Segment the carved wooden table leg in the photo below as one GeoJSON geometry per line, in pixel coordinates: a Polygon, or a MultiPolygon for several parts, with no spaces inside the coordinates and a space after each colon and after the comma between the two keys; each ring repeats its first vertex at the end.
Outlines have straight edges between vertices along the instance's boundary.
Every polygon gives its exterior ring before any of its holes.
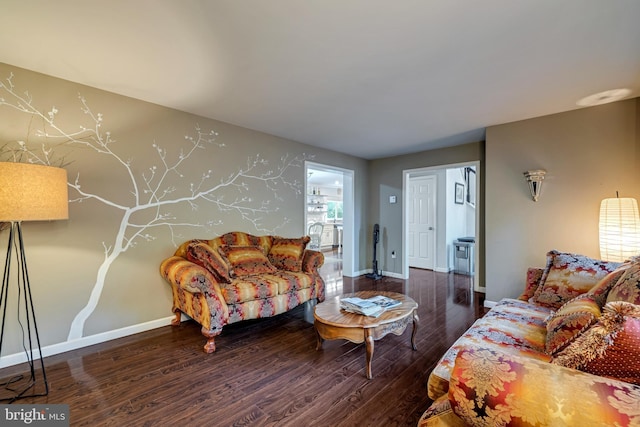
{"type": "Polygon", "coordinates": [[[371,366],[374,350],[374,338],[370,329],[365,329],[365,335],[366,357],[366,375],[368,379],[372,379],[372,366],[371,366]]]}
{"type": "Polygon", "coordinates": [[[322,347],[324,340],[321,336],[316,326],[316,328],[313,329],[315,329],[317,338],[317,342],[316,351],[319,351],[322,347]]]}
{"type": "Polygon", "coordinates": [[[411,337],[411,343],[413,350],[417,350],[415,340],[418,320],[417,311],[418,304],[407,295],[391,292],[369,291],[363,291],[352,294],[346,294],[318,304],[314,310],[314,324],[317,336],[317,343],[316,350],[320,350],[325,340],[344,339],[357,344],[364,342],[366,351],[366,377],[372,380],[372,361],[374,353],[374,342],[384,337],[388,334],[402,335],[411,321],[413,321],[413,329],[411,337]],[[376,317],[369,317],[345,311],[341,307],[340,300],[349,296],[354,296],[364,299],[380,295],[394,299],[402,303],[376,317]]]}
{"type": "Polygon", "coordinates": [[[418,315],[417,314],[417,310],[414,310],[413,315],[413,329],[411,337],[411,341],[412,347],[414,351],[418,349],[415,343],[415,338],[417,330],[419,319],[418,315]]]}

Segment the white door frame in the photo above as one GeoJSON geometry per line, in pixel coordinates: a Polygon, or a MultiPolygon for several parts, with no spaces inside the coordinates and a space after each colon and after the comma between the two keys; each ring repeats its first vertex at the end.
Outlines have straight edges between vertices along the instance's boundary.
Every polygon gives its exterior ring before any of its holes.
{"type": "Polygon", "coordinates": [[[308,186],[307,181],[308,173],[308,169],[320,170],[330,172],[341,173],[343,176],[343,250],[342,256],[343,276],[354,277],[357,275],[354,269],[356,265],[355,260],[355,207],[354,184],[354,171],[334,166],[307,161],[305,161],[304,186],[305,195],[303,199],[303,210],[304,214],[303,225],[303,235],[307,234],[306,226],[307,222],[307,200],[306,193],[308,186]]]}
{"type": "MultiPolygon", "coordinates": [[[[402,237],[403,257],[402,262],[403,264],[402,279],[409,279],[408,250],[408,228],[409,202],[407,197],[409,180],[412,177],[432,173],[439,170],[465,167],[466,166],[475,166],[476,172],[476,213],[475,217],[476,229],[475,237],[476,243],[476,249],[474,252],[475,273],[474,278],[474,290],[478,292],[484,292],[486,288],[480,285],[480,274],[483,267],[479,262],[479,252],[478,247],[480,243],[478,234],[480,229],[479,218],[479,212],[482,210],[480,193],[481,189],[480,182],[480,177],[482,172],[480,168],[480,161],[472,161],[458,163],[403,170],[403,204],[402,237]]],[[[436,242],[439,231],[436,225],[436,242]]]]}

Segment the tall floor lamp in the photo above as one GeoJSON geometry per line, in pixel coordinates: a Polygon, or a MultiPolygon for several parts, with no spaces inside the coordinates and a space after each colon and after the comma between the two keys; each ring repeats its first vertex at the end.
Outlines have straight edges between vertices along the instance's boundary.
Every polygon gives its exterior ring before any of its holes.
{"type": "Polygon", "coordinates": [[[2,321],[0,333],[0,358],[5,335],[6,316],[9,300],[12,259],[13,254],[18,263],[16,267],[17,286],[17,305],[18,321],[23,330],[23,346],[30,371],[30,377],[20,376],[11,379],[3,385],[14,395],[10,397],[0,397],[2,401],[13,401],[24,397],[45,396],[49,391],[41,348],[29,278],[22,234],[22,222],[68,219],[68,195],[66,170],[55,167],[22,163],[0,162],[0,222],[10,222],[8,242],[2,287],[0,291],[0,306],[2,310],[2,321]],[[40,359],[41,375],[44,384],[44,392],[37,388],[37,374],[34,357],[34,337],[37,345],[36,356],[40,359]]]}
{"type": "Polygon", "coordinates": [[[640,218],[637,201],[633,198],[621,198],[615,197],[602,200],[600,209],[599,224],[599,236],[601,259],[609,261],[621,262],[631,257],[640,255],[640,218]]]}

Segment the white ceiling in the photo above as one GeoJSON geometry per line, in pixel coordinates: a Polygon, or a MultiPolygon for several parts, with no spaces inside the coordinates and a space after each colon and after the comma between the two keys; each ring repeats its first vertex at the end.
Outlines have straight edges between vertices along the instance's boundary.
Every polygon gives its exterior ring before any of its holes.
{"type": "Polygon", "coordinates": [[[323,170],[321,169],[309,168],[307,172],[307,186],[319,186],[323,188],[343,188],[344,178],[344,174],[335,171],[323,170]]]}
{"type": "Polygon", "coordinates": [[[640,0],[627,0],[219,0],[0,0],[0,61],[91,86],[306,143],[370,159],[483,140],[486,126],[575,109],[577,99],[604,90],[625,87],[632,90],[630,97],[640,96],[640,0]]]}

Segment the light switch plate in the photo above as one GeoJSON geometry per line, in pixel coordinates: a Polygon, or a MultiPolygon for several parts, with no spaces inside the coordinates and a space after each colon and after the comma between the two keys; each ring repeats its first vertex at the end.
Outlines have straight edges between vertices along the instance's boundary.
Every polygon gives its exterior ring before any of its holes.
{"type": "Polygon", "coordinates": [[[390,197],[389,195],[389,203],[394,204],[397,202],[397,199],[395,195],[391,195],[390,197]]]}

